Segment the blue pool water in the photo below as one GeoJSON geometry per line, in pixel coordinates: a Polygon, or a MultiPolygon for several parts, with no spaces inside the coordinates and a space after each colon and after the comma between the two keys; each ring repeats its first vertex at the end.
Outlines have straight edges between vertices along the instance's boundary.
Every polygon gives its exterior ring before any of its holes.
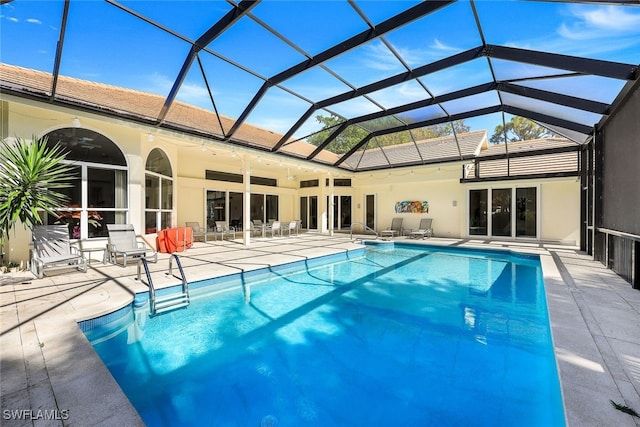
{"type": "Polygon", "coordinates": [[[537,258],[503,253],[397,246],[370,246],[362,256],[321,266],[259,276],[235,290],[194,299],[190,307],[150,318],[147,310],[129,310],[124,317],[110,325],[82,329],[148,426],[258,426],[262,425],[305,426],[563,426],[565,421],[549,326],[540,263],[537,258]]]}

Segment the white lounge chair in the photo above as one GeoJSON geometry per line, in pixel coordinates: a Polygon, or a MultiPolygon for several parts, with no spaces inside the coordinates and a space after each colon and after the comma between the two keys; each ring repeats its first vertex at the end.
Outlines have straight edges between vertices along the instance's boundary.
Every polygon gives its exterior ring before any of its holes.
{"type": "Polygon", "coordinates": [[[234,239],[236,238],[235,234],[236,232],[234,227],[230,227],[226,222],[220,221],[216,221],[215,224],[215,231],[216,235],[220,235],[222,241],[223,239],[224,241],[225,236],[233,236],[230,238],[234,239]]]}
{"type": "Polygon", "coordinates": [[[32,231],[33,249],[31,259],[31,270],[34,275],[39,278],[43,278],[45,272],[54,270],[69,269],[76,269],[83,272],[87,272],[87,266],[85,258],[79,252],[75,247],[70,246],[69,230],[67,225],[48,225],[44,226],[36,226],[32,231]]]}
{"type": "Polygon", "coordinates": [[[270,224],[270,225],[271,226],[266,229],[267,234],[271,232],[271,237],[274,237],[277,232],[281,237],[282,235],[282,226],[280,222],[279,221],[275,221],[270,224]]]}
{"type": "Polygon", "coordinates": [[[403,218],[393,218],[390,227],[384,230],[379,231],[380,236],[384,238],[392,238],[396,236],[401,236],[403,232],[403,218]]]}
{"type": "Polygon", "coordinates": [[[200,228],[199,222],[186,222],[186,227],[190,227],[192,229],[194,242],[197,239],[203,239],[204,242],[207,242],[207,238],[211,236],[213,236],[215,241],[215,233],[213,232],[209,232],[206,230],[200,228]]]}
{"type": "Polygon", "coordinates": [[[147,246],[144,242],[138,241],[133,225],[129,224],[107,224],[108,234],[107,254],[111,263],[118,264],[118,259],[122,259],[123,267],[126,267],[129,259],[137,259],[143,257],[152,262],[157,262],[157,252],[147,246]]]}
{"type": "Polygon", "coordinates": [[[282,231],[287,233],[290,237],[294,232],[297,236],[298,234],[297,220],[292,220],[294,221],[290,221],[287,226],[282,229],[282,231]]]}
{"type": "Polygon", "coordinates": [[[262,236],[263,230],[263,229],[262,225],[257,225],[254,220],[249,223],[249,230],[252,237],[258,236],[262,236]]]}
{"type": "Polygon", "coordinates": [[[419,225],[419,228],[409,233],[409,238],[422,238],[423,240],[425,236],[430,238],[433,234],[432,225],[432,218],[422,218],[419,225]]]}

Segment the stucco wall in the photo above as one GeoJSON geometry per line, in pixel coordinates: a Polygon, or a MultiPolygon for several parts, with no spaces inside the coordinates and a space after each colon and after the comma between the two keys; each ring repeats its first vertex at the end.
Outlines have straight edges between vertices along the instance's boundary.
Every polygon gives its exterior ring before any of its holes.
{"type": "Polygon", "coordinates": [[[580,183],[573,179],[566,180],[548,181],[541,184],[541,205],[540,209],[541,223],[541,239],[545,240],[558,241],[571,244],[579,244],[580,232],[579,234],[580,218],[580,183]]]}
{"type": "MultiPolygon", "coordinates": [[[[129,168],[128,177],[129,222],[141,233],[144,229],[144,179],[146,158],[152,149],[159,148],[167,155],[173,169],[174,185],[174,226],[182,226],[187,221],[197,221],[204,225],[206,190],[245,192],[245,184],[205,180],[206,169],[242,174],[249,170],[252,175],[278,179],[278,187],[252,185],[251,192],[279,195],[279,214],[281,222],[300,218],[300,196],[318,195],[319,231],[328,231],[331,214],[326,201],[329,194],[352,196],[352,222],[365,222],[365,196],[373,193],[376,197],[376,230],[387,228],[394,217],[403,217],[405,228],[416,229],[422,217],[433,218],[434,236],[455,238],[468,237],[468,189],[473,188],[498,188],[522,186],[538,186],[540,196],[540,239],[576,243],[579,235],[579,184],[573,178],[538,181],[504,182],[465,184],[459,183],[462,167],[461,162],[375,172],[349,173],[294,159],[281,159],[267,153],[238,148],[232,152],[230,147],[222,144],[117,120],[2,95],[3,134],[22,137],[41,136],[55,129],[71,126],[72,119],[77,116],[81,121],[81,126],[103,134],[117,144],[125,154],[129,168]],[[429,214],[397,214],[394,209],[396,202],[407,200],[429,201],[429,214]],[[351,178],[352,187],[331,187],[326,185],[326,178],[351,178]],[[319,179],[319,187],[299,188],[300,180],[319,179]],[[149,139],[148,134],[154,132],[154,138],[149,139]]],[[[12,261],[28,260],[30,232],[19,226],[11,236],[11,240],[5,249],[12,261]]],[[[91,239],[82,246],[105,245],[104,239],[91,239]]],[[[154,242],[153,236],[149,236],[148,242],[154,242]]]]}
{"type": "Polygon", "coordinates": [[[464,200],[466,196],[465,187],[459,183],[461,166],[456,163],[443,166],[426,166],[409,170],[396,170],[389,172],[361,173],[353,182],[355,186],[356,199],[355,204],[360,204],[360,208],[355,209],[354,218],[358,218],[358,222],[364,222],[365,211],[364,207],[366,194],[376,194],[376,231],[390,227],[393,218],[403,218],[403,228],[408,229],[417,229],[421,218],[428,217],[433,219],[434,236],[443,237],[459,237],[463,235],[464,200]],[[401,201],[429,201],[429,210],[428,214],[406,213],[395,213],[395,204],[401,201]]]}

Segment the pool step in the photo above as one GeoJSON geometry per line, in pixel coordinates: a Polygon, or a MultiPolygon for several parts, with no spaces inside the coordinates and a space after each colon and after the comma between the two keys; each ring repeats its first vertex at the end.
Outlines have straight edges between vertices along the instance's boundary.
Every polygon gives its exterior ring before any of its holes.
{"type": "Polygon", "coordinates": [[[188,306],[190,303],[189,295],[185,293],[180,293],[162,297],[158,297],[155,299],[154,310],[153,309],[154,314],[158,314],[169,311],[188,306]]]}

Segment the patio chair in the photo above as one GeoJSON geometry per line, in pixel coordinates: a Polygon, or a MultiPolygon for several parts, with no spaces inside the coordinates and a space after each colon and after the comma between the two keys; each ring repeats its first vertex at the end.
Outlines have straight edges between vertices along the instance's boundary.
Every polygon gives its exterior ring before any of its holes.
{"type": "Polygon", "coordinates": [[[157,251],[147,247],[145,243],[137,240],[133,225],[129,224],[107,224],[108,236],[107,250],[108,258],[111,263],[118,264],[118,260],[122,258],[122,265],[126,268],[128,260],[134,259],[138,259],[143,257],[152,262],[157,262],[157,251]]]}
{"type": "Polygon", "coordinates": [[[282,229],[283,232],[287,232],[287,233],[290,237],[294,232],[297,236],[298,234],[298,232],[297,221],[295,220],[291,221],[290,221],[287,226],[282,229]]]}
{"type": "Polygon", "coordinates": [[[251,219],[252,226],[254,231],[258,232],[261,237],[265,237],[266,233],[266,231],[269,227],[268,225],[262,222],[262,220],[258,219],[253,219],[252,221],[251,219]]]}
{"type": "Polygon", "coordinates": [[[281,236],[282,236],[282,226],[280,222],[278,221],[274,221],[266,230],[267,233],[271,233],[271,237],[274,237],[276,232],[277,233],[281,236]]]}
{"type": "Polygon", "coordinates": [[[413,238],[415,239],[420,238],[424,239],[425,235],[430,238],[433,232],[432,227],[432,218],[422,218],[419,225],[418,229],[414,230],[409,233],[409,238],[413,238]]]}
{"type": "Polygon", "coordinates": [[[199,222],[186,222],[185,224],[186,226],[191,228],[193,232],[193,237],[194,241],[199,238],[202,239],[206,244],[208,236],[213,236],[215,241],[215,234],[212,232],[208,232],[207,230],[203,229],[200,228],[199,222]]]}
{"type": "Polygon", "coordinates": [[[230,227],[226,222],[220,221],[216,221],[215,224],[215,231],[216,235],[220,235],[222,241],[223,239],[224,241],[225,236],[234,236],[231,238],[236,239],[235,234],[236,232],[234,227],[230,227]]]}
{"type": "Polygon", "coordinates": [[[36,277],[40,279],[44,277],[44,273],[48,271],[66,269],[76,269],[83,272],[87,272],[87,266],[85,258],[80,254],[77,248],[70,246],[69,229],[67,225],[56,225],[36,226],[32,231],[33,250],[31,256],[31,271],[36,277]]]}
{"type": "Polygon", "coordinates": [[[257,225],[254,220],[249,223],[249,227],[250,235],[253,237],[258,236],[262,236],[263,230],[262,225],[257,225]]]}
{"type": "Polygon", "coordinates": [[[392,238],[397,235],[400,236],[403,232],[403,218],[393,218],[390,227],[384,230],[380,231],[380,236],[383,237],[392,238]]]}

